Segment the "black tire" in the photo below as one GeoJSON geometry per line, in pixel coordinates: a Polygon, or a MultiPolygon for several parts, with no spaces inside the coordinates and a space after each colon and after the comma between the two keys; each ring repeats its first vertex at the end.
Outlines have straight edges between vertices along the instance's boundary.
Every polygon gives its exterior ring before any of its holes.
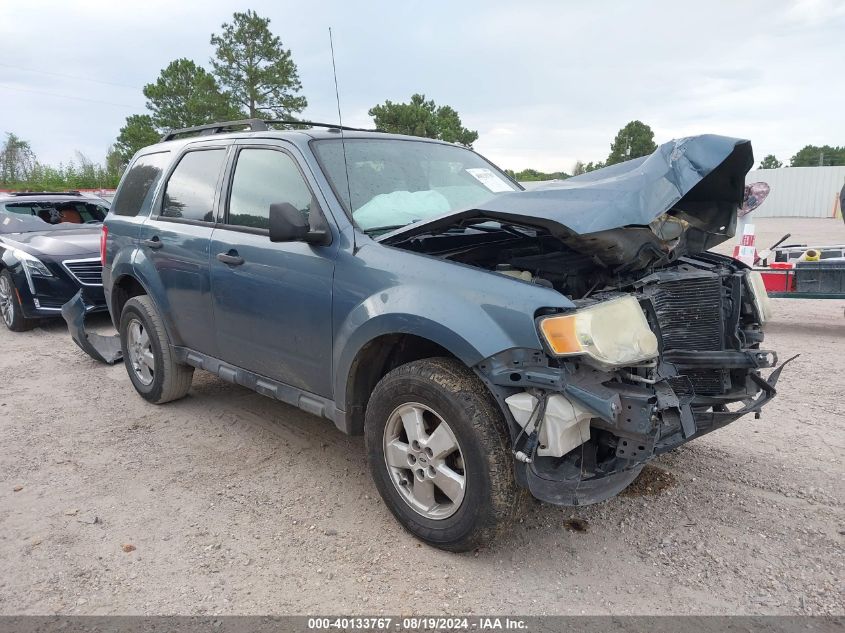
{"type": "Polygon", "coordinates": [[[120,338],[125,367],[136,391],[145,399],[156,404],[161,404],[184,397],[190,389],[194,368],[180,364],[175,361],[171,345],[162,321],[149,296],[141,295],[128,300],[122,311],[120,321],[120,338]],[[151,382],[146,385],[133,367],[127,343],[129,329],[133,322],[139,322],[148,337],[150,348],[154,357],[151,382]]]}
{"type": "Polygon", "coordinates": [[[22,332],[33,328],[37,321],[25,318],[23,314],[23,310],[21,306],[12,275],[7,269],[3,269],[0,274],[3,280],[4,287],[8,289],[8,304],[11,310],[11,320],[7,321],[4,315],[0,315],[0,319],[9,330],[16,332],[22,332]]]}
{"type": "Polygon", "coordinates": [[[499,532],[509,527],[518,513],[524,494],[514,481],[509,437],[503,417],[488,391],[479,378],[458,361],[447,358],[433,358],[411,362],[389,372],[376,386],[367,405],[365,420],[365,440],[370,470],[380,494],[388,507],[404,528],[420,539],[438,548],[458,552],[467,551],[490,544],[499,532]],[[385,429],[396,411],[410,403],[419,404],[433,412],[448,424],[460,449],[465,488],[462,500],[453,514],[444,518],[430,518],[413,508],[400,491],[401,482],[393,483],[396,470],[388,467],[385,456],[385,429]]]}

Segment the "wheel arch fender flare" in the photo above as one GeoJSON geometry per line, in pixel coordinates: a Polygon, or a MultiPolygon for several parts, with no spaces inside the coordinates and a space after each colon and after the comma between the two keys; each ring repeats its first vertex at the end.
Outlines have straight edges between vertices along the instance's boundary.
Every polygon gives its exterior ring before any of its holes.
{"type": "MultiPolygon", "coordinates": [[[[514,347],[524,347],[526,336],[535,336],[533,322],[529,318],[525,325],[531,331],[515,335],[477,304],[466,301],[453,303],[431,315],[424,316],[417,311],[406,309],[389,310],[373,313],[372,307],[375,302],[364,302],[354,309],[337,330],[333,355],[335,369],[333,389],[336,406],[342,411],[347,411],[348,382],[356,359],[368,344],[380,337],[388,335],[412,335],[432,342],[446,350],[470,368],[482,360],[500,351],[514,347]]],[[[417,295],[415,303],[421,305],[426,304],[426,299],[434,301],[436,297],[421,297],[417,295]]]]}
{"type": "Polygon", "coordinates": [[[171,343],[175,345],[179,344],[178,332],[173,321],[169,303],[164,287],[158,275],[148,273],[147,268],[153,265],[148,259],[143,258],[147,265],[139,265],[138,258],[122,258],[114,261],[111,270],[112,283],[107,298],[115,326],[119,329],[120,321],[120,314],[116,313],[115,300],[117,290],[123,280],[130,277],[142,287],[160,316],[171,343]]]}

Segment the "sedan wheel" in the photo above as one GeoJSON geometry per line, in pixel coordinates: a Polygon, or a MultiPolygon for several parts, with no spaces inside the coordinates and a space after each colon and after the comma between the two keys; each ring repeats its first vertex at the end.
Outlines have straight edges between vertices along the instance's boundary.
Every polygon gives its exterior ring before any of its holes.
{"type": "Polygon", "coordinates": [[[453,431],[445,420],[430,408],[418,403],[408,403],[397,408],[390,416],[384,430],[384,455],[394,486],[408,505],[422,516],[431,519],[444,519],[455,513],[463,502],[466,486],[465,464],[463,454],[453,431]]]}
{"type": "Polygon", "coordinates": [[[4,269],[0,271],[0,318],[7,328],[12,331],[19,332],[27,330],[33,327],[38,321],[25,318],[18,293],[16,291],[13,279],[8,269],[4,269]]]}
{"type": "Polygon", "coordinates": [[[14,319],[14,312],[12,292],[13,291],[7,277],[5,275],[0,277],[0,314],[8,327],[12,326],[14,319]]]}
{"type": "Polygon", "coordinates": [[[155,369],[155,358],[149,336],[143,324],[137,319],[132,319],[129,324],[127,332],[127,351],[131,367],[139,381],[145,385],[149,385],[153,382],[155,369]]]}

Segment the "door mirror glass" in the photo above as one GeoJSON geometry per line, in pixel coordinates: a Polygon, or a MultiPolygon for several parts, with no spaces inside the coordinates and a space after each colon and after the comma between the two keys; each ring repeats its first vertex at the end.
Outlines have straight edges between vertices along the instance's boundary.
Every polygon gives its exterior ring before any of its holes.
{"type": "Polygon", "coordinates": [[[310,227],[308,221],[298,209],[288,202],[272,203],[269,208],[269,233],[271,242],[305,241],[310,231],[310,227]]]}

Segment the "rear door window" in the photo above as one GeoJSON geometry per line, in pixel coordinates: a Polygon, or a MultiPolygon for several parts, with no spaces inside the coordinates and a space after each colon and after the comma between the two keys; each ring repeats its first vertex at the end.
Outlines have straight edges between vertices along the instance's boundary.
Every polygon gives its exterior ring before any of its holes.
{"type": "Polygon", "coordinates": [[[186,153],[181,159],[169,178],[165,188],[161,217],[193,221],[214,222],[214,197],[227,150],[222,149],[197,150],[186,153]]]}
{"type": "Polygon", "coordinates": [[[239,152],[232,182],[227,225],[264,229],[269,229],[269,206],[275,203],[290,203],[308,219],[313,199],[311,192],[294,160],[284,152],[272,149],[245,148],[239,152]]]}
{"type": "Polygon", "coordinates": [[[134,217],[140,214],[145,215],[149,214],[155,188],[170,157],[170,152],[161,152],[152,154],[141,156],[133,163],[116,193],[111,209],[115,215],[122,216],[134,217]]]}

